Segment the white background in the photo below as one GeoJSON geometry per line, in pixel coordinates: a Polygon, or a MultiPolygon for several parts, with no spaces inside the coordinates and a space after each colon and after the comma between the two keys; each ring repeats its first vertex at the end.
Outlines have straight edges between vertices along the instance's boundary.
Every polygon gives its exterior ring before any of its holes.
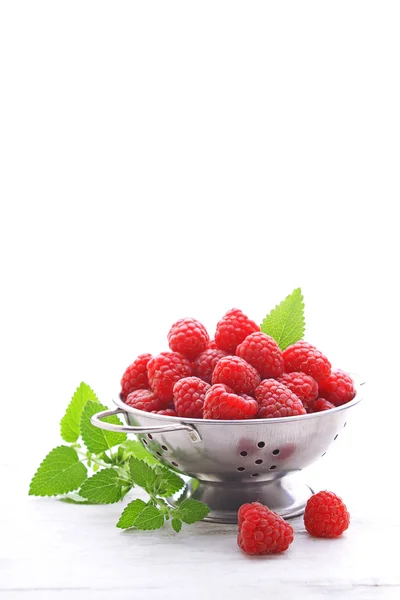
{"type": "MultiPolygon", "coordinates": [[[[224,311],[236,305],[257,321],[295,287],[302,286],[306,305],[307,339],[321,348],[336,366],[359,373],[369,382],[366,401],[332,454],[313,468],[316,480],[342,494],[358,515],[393,517],[390,472],[398,469],[396,444],[399,395],[398,223],[400,138],[399,27],[400,8],[397,2],[259,2],[215,1],[80,2],[2,2],[0,8],[0,157],[1,347],[2,463],[5,470],[8,536],[0,554],[4,598],[15,598],[9,590],[16,587],[9,561],[18,561],[24,538],[10,551],[16,507],[33,506],[25,498],[30,477],[43,456],[58,442],[58,422],[72,393],[82,379],[91,385],[108,405],[125,368],[139,352],[167,350],[166,335],[172,322],[183,316],[196,316],[212,330],[224,311]]],[[[48,502],[62,523],[71,508],[48,502]]],[[[388,565],[388,551],[376,556],[381,565],[388,565]]],[[[41,586],[49,585],[45,574],[41,586]]]]}

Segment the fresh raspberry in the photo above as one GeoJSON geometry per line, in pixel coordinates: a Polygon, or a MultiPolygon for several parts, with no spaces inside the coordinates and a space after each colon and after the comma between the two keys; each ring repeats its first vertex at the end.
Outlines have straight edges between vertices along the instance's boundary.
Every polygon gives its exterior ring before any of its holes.
{"type": "Polygon", "coordinates": [[[215,349],[213,350],[217,349],[217,347],[214,339],[208,342],[206,350],[207,349],[215,349]]]}
{"type": "Polygon", "coordinates": [[[138,356],[132,364],[128,366],[121,379],[121,396],[123,400],[133,391],[139,389],[145,389],[149,387],[147,372],[147,365],[152,356],[149,352],[138,356]]]}
{"type": "Polygon", "coordinates": [[[322,491],[313,495],[307,502],[304,515],[304,522],[306,530],[314,537],[331,538],[339,537],[349,526],[350,520],[350,516],[345,505],[341,499],[333,493],[328,491],[322,491]]]}
{"type": "Polygon", "coordinates": [[[220,359],[216,365],[212,377],[212,385],[220,383],[229,386],[236,394],[254,394],[255,390],[260,382],[260,377],[256,369],[244,360],[236,356],[227,356],[220,359]]]}
{"type": "Polygon", "coordinates": [[[235,353],[237,347],[246,337],[252,333],[260,330],[259,326],[245,315],[238,309],[232,309],[227,312],[223,318],[218,322],[215,335],[215,343],[218,348],[232,354],[235,353]]]}
{"type": "Polygon", "coordinates": [[[156,411],[151,411],[160,415],[177,417],[178,416],[175,410],[171,408],[167,408],[162,410],[156,411]]]}
{"type": "Polygon", "coordinates": [[[231,389],[227,386],[222,384],[216,384],[211,387],[206,394],[203,412],[204,419],[233,420],[249,419],[255,416],[259,408],[255,399],[245,395],[241,396],[233,393],[231,389]]]}
{"type": "Polygon", "coordinates": [[[160,400],[152,390],[148,389],[142,389],[138,390],[135,390],[128,395],[125,401],[126,404],[136,409],[148,412],[157,412],[163,408],[165,408],[165,403],[160,400]]]}
{"type": "Polygon", "coordinates": [[[262,555],[282,552],[287,550],[294,538],[294,532],[292,526],[281,517],[259,502],[247,504],[243,504],[238,511],[238,536],[237,541],[239,546],[246,554],[255,555],[262,555]]]}
{"type": "Polygon", "coordinates": [[[181,354],[173,352],[163,352],[150,360],[147,367],[149,382],[151,387],[160,400],[166,403],[170,402],[173,397],[173,388],[175,383],[180,379],[191,375],[191,366],[189,361],[181,354]]]}
{"type": "Polygon", "coordinates": [[[187,358],[192,360],[205,350],[209,341],[209,336],[204,326],[198,321],[192,318],[183,318],[173,324],[168,334],[168,338],[169,346],[172,351],[181,353],[187,358]]]}
{"type": "Polygon", "coordinates": [[[206,393],[210,387],[210,385],[204,381],[196,377],[188,377],[179,380],[174,386],[173,390],[175,409],[178,416],[189,418],[203,418],[203,406],[206,393]]]}
{"type": "Polygon", "coordinates": [[[306,408],[310,402],[315,400],[318,396],[318,384],[312,377],[301,372],[293,372],[291,373],[286,373],[277,378],[278,381],[290,389],[303,403],[306,408]]]}
{"type": "Polygon", "coordinates": [[[282,352],[273,338],[259,331],[257,331],[247,336],[243,342],[236,348],[236,355],[245,360],[255,368],[263,379],[272,377],[275,378],[283,373],[284,368],[282,352]]]}
{"type": "Polygon", "coordinates": [[[307,413],[300,399],[286,386],[273,379],[264,379],[257,388],[255,394],[257,400],[260,406],[257,418],[272,418],[293,416],[305,414],[307,413]]]}
{"type": "Polygon", "coordinates": [[[336,406],[339,406],[352,400],[356,394],[354,383],[350,376],[346,373],[340,370],[335,370],[331,372],[330,376],[319,382],[319,392],[321,396],[332,403],[336,406]]]}
{"type": "Polygon", "coordinates": [[[283,352],[284,366],[286,373],[296,372],[300,371],[309,375],[319,382],[321,380],[329,376],[331,371],[331,365],[327,358],[318,350],[310,344],[304,341],[299,341],[285,349],[283,352]]]}
{"type": "Polygon", "coordinates": [[[193,374],[208,383],[211,383],[213,371],[218,361],[222,358],[229,355],[227,353],[221,350],[217,349],[207,349],[199,355],[196,359],[193,366],[193,374]]]}
{"type": "Polygon", "coordinates": [[[327,400],[323,398],[318,398],[318,399],[311,401],[307,403],[306,408],[307,413],[312,413],[324,411],[329,410],[336,407],[333,404],[327,400]]]}

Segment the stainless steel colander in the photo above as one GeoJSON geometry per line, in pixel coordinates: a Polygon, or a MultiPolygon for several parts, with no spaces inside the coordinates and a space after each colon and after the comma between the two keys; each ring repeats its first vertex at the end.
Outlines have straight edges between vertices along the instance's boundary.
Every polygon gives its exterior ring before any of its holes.
{"type": "MultiPolygon", "coordinates": [[[[100,412],[91,418],[93,425],[110,431],[134,433],[149,452],[163,464],[196,480],[188,482],[180,498],[191,497],[206,503],[211,509],[206,520],[223,523],[236,523],[238,509],[243,503],[259,501],[286,518],[297,516],[304,511],[305,505],[312,492],[311,488],[300,480],[297,473],[323,456],[346,425],[349,412],[361,399],[362,384],[358,384],[356,396],[351,402],[328,411],[293,417],[252,420],[208,420],[171,417],[148,413],[129,407],[120,398],[114,399],[117,409],[100,412]],[[123,415],[127,425],[114,425],[102,421],[106,416],[123,415]]],[[[174,505],[177,499],[173,497],[168,500],[174,505]]]]}

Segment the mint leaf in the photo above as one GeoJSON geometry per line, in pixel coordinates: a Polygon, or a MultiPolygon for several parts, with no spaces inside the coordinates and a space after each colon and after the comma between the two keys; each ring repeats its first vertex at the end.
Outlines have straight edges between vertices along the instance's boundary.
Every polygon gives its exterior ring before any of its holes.
{"type": "Polygon", "coordinates": [[[173,518],[171,522],[172,527],[175,531],[175,532],[179,533],[182,527],[182,521],[178,519],[174,518],[173,518]]]}
{"type": "Polygon", "coordinates": [[[124,529],[132,527],[136,519],[139,515],[147,506],[145,502],[140,499],[136,499],[128,504],[123,511],[119,520],[117,524],[117,527],[124,529]]]}
{"type": "Polygon", "coordinates": [[[83,484],[79,494],[91,502],[98,504],[112,504],[122,499],[122,483],[116,470],[112,468],[105,468],[87,479],[83,484]]]}
{"type": "Polygon", "coordinates": [[[80,434],[80,421],[82,410],[86,402],[89,401],[98,402],[98,399],[94,391],[85,383],[81,381],[81,383],[75,392],[60,423],[61,431],[61,437],[67,442],[76,442],[80,434]]]}
{"type": "Polygon", "coordinates": [[[73,504],[86,505],[93,505],[93,503],[80,496],[77,492],[73,492],[59,499],[61,502],[73,504]]]}
{"type": "Polygon", "coordinates": [[[173,512],[174,518],[178,518],[182,520],[185,524],[191,524],[201,520],[208,515],[210,511],[209,507],[205,504],[199,501],[192,499],[187,499],[182,502],[179,506],[177,510],[173,512]]]}
{"type": "Polygon", "coordinates": [[[263,321],[260,327],[262,332],[273,337],[282,350],[302,339],[305,331],[304,306],[303,297],[300,288],[297,288],[269,313],[263,321]]]}
{"type": "Polygon", "coordinates": [[[143,530],[153,530],[158,529],[162,527],[164,523],[164,516],[159,509],[152,505],[148,505],[138,516],[135,520],[133,526],[136,528],[143,530]]]}
{"type": "Polygon", "coordinates": [[[156,480],[156,474],[152,467],[143,461],[133,457],[129,457],[129,470],[131,478],[133,483],[145,489],[150,494],[154,493],[154,484],[156,480]]]}
{"type": "Polygon", "coordinates": [[[35,474],[30,484],[29,495],[44,496],[50,496],[64,494],[68,492],[73,491],[80,487],[87,476],[87,469],[79,460],[78,454],[73,448],[66,446],[58,446],[51,451],[42,462],[35,474]]]}
{"type": "Polygon", "coordinates": [[[155,467],[155,473],[159,476],[159,480],[155,486],[154,485],[155,493],[159,496],[168,496],[172,495],[181,490],[185,483],[183,479],[174,472],[164,467],[155,467]]]}
{"type": "Polygon", "coordinates": [[[160,464],[144,447],[139,441],[128,440],[122,444],[118,450],[122,449],[123,453],[123,457],[126,459],[130,456],[132,456],[139,459],[144,460],[149,464],[160,464]]]}
{"type": "MultiPolygon", "coordinates": [[[[108,431],[95,427],[91,424],[90,419],[93,415],[102,410],[106,410],[108,408],[98,402],[88,401],[85,405],[82,412],[80,426],[82,439],[89,451],[95,454],[99,454],[110,449],[114,446],[123,443],[126,439],[126,434],[108,431]]],[[[106,422],[118,425],[122,424],[119,418],[116,415],[105,418],[104,421],[106,422]]]]}

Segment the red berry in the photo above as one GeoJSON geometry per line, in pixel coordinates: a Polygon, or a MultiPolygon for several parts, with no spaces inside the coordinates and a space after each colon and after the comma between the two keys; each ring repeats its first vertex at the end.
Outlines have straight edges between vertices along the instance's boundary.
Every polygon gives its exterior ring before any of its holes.
{"type": "Polygon", "coordinates": [[[205,350],[209,341],[209,336],[204,326],[198,321],[192,318],[183,318],[173,324],[168,334],[168,338],[169,346],[172,351],[181,353],[187,358],[192,360],[202,352],[205,350]]]}
{"type": "Polygon", "coordinates": [[[304,516],[304,522],[306,530],[314,537],[333,538],[339,537],[349,526],[350,520],[350,516],[345,505],[341,499],[333,493],[328,491],[321,491],[310,498],[306,505],[304,516]]]}
{"type": "Polygon", "coordinates": [[[257,331],[247,336],[243,342],[236,348],[236,354],[254,367],[258,372],[262,378],[275,378],[282,374],[284,369],[282,352],[273,338],[259,331],[257,331]]]}
{"type": "Polygon", "coordinates": [[[255,390],[260,382],[260,377],[256,370],[252,366],[242,359],[236,356],[227,356],[220,359],[216,365],[212,377],[212,385],[220,383],[229,386],[236,394],[254,394],[255,390]]]}
{"type": "Polygon", "coordinates": [[[147,367],[150,386],[159,398],[166,404],[173,399],[173,388],[175,383],[180,379],[191,375],[191,366],[189,361],[181,354],[173,352],[163,352],[150,360],[147,367]]]}
{"type": "Polygon", "coordinates": [[[275,418],[301,415],[307,413],[300,399],[286,386],[273,379],[264,379],[257,388],[255,394],[260,406],[257,418],[275,418]]]}
{"type": "Polygon", "coordinates": [[[166,416],[171,416],[175,417],[178,416],[175,410],[171,408],[167,408],[162,410],[156,411],[152,411],[155,412],[158,414],[166,416]]]}
{"type": "Polygon", "coordinates": [[[203,413],[205,419],[232,420],[250,419],[254,417],[258,410],[258,403],[252,398],[248,396],[241,396],[233,393],[231,389],[227,386],[222,384],[216,384],[211,387],[206,394],[203,413]]]}
{"type": "Polygon", "coordinates": [[[208,342],[206,350],[207,349],[217,349],[217,347],[214,339],[208,342]]]}
{"type": "Polygon", "coordinates": [[[140,389],[132,392],[128,395],[125,401],[126,404],[136,409],[148,412],[156,412],[161,409],[165,408],[165,403],[160,400],[152,390],[148,389],[140,389]]]}
{"type": "Polygon", "coordinates": [[[206,393],[210,387],[210,385],[204,381],[196,377],[188,377],[179,380],[174,386],[173,391],[175,408],[178,416],[189,418],[203,418],[203,407],[206,393]]]}
{"type": "Polygon", "coordinates": [[[336,406],[339,406],[352,400],[356,394],[354,383],[350,376],[346,373],[340,370],[334,370],[327,378],[320,381],[319,384],[319,392],[321,396],[332,403],[336,406]]]}
{"type": "Polygon", "coordinates": [[[285,349],[283,352],[284,366],[286,373],[296,372],[300,371],[309,375],[319,382],[321,380],[329,376],[331,369],[331,365],[327,358],[318,350],[310,344],[304,341],[299,341],[285,349]]]}
{"type": "Polygon", "coordinates": [[[238,309],[232,309],[225,314],[225,315],[217,324],[215,339],[216,346],[220,349],[232,354],[235,353],[237,346],[249,335],[254,332],[259,331],[259,326],[245,315],[238,309]]]}
{"type": "Polygon", "coordinates": [[[213,371],[218,361],[222,358],[229,355],[227,353],[221,350],[217,349],[207,349],[199,355],[196,359],[193,366],[193,374],[208,383],[211,383],[213,371]]]}
{"type": "Polygon", "coordinates": [[[336,407],[333,404],[327,400],[323,398],[318,398],[318,399],[311,401],[307,403],[306,408],[307,413],[312,413],[324,411],[329,410],[336,407]]]}
{"type": "Polygon", "coordinates": [[[139,389],[145,389],[149,387],[147,372],[147,365],[152,356],[151,354],[146,353],[138,356],[132,364],[128,366],[121,379],[121,395],[122,399],[126,398],[130,392],[139,389]]]}
{"type": "Polygon", "coordinates": [[[240,507],[238,514],[238,536],[237,541],[239,546],[246,554],[255,555],[262,555],[282,552],[287,550],[294,538],[294,532],[292,526],[277,514],[258,502],[249,504],[245,504],[240,507]]]}
{"type": "Polygon", "coordinates": [[[290,373],[286,373],[277,378],[278,381],[290,389],[297,396],[298,396],[303,403],[305,407],[312,401],[318,397],[318,383],[312,377],[301,372],[294,372],[290,373]]]}

